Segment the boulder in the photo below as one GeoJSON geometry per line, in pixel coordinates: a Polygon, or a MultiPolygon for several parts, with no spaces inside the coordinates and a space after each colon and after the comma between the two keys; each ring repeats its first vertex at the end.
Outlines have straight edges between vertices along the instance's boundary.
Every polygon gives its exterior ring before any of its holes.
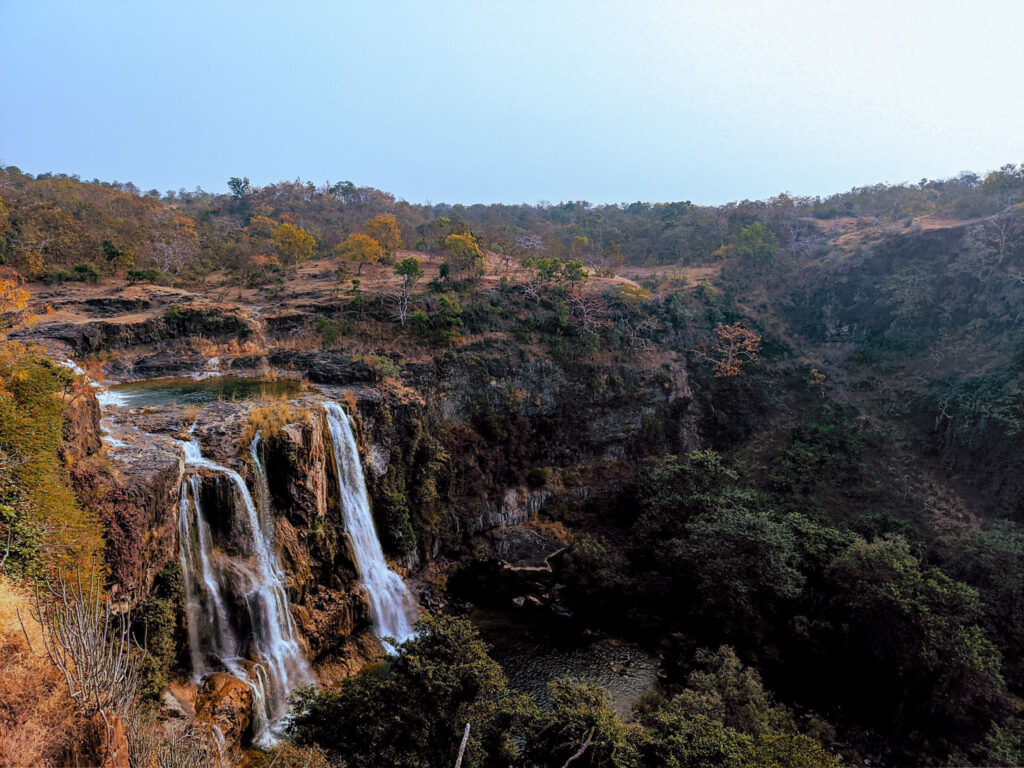
{"type": "Polygon", "coordinates": [[[232,750],[236,750],[249,741],[252,735],[253,715],[253,693],[249,685],[236,677],[225,673],[215,673],[204,678],[197,693],[195,709],[195,721],[201,725],[215,727],[223,737],[226,745],[232,750]]]}

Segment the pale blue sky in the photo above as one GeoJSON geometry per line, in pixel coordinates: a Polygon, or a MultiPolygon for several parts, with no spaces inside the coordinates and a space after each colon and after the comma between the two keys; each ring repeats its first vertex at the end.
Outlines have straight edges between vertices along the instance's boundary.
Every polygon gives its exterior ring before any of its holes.
{"type": "Polygon", "coordinates": [[[229,175],[248,175],[256,185],[283,179],[344,180],[382,188],[413,202],[488,202],[682,200],[709,203],[777,194],[825,194],[857,185],[949,176],[965,169],[982,171],[1024,159],[1024,1],[787,0],[780,2],[541,2],[389,2],[191,2],[0,0],[0,160],[34,173],[54,171],[133,182],[145,190],[197,186],[224,192],[229,175]]]}

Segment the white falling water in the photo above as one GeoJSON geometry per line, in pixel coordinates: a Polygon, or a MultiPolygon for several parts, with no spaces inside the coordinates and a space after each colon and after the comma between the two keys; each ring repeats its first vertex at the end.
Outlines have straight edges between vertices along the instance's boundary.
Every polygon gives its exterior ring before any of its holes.
{"type": "Polygon", "coordinates": [[[197,680],[210,673],[225,670],[247,682],[253,690],[256,742],[265,745],[273,742],[273,731],[287,714],[289,695],[297,686],[314,683],[314,676],[298,641],[273,544],[273,525],[270,514],[266,473],[260,453],[260,439],[258,435],[249,446],[256,478],[257,499],[253,498],[243,478],[236,471],[203,457],[197,439],[182,444],[187,469],[204,468],[229,479],[246,513],[240,529],[245,533],[246,556],[231,556],[214,548],[210,527],[204,517],[200,499],[200,478],[192,472],[183,484],[179,515],[179,545],[185,584],[193,672],[197,680]],[[232,600],[244,606],[244,617],[231,610],[228,603],[232,600]]]}
{"type": "Polygon", "coordinates": [[[349,417],[341,406],[332,402],[324,402],[324,407],[331,438],[334,462],[339,484],[339,504],[345,527],[351,539],[358,571],[367,593],[371,618],[376,634],[381,638],[392,638],[400,643],[414,635],[413,626],[418,614],[418,607],[414,598],[400,577],[387,566],[374,524],[355,438],[349,417]]]}

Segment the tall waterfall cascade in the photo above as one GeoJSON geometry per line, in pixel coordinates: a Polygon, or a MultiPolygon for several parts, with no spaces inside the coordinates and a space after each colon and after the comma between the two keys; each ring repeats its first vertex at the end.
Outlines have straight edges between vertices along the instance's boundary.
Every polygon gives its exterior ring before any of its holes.
{"type": "Polygon", "coordinates": [[[419,609],[415,599],[400,576],[389,568],[385,560],[373,519],[357,445],[350,417],[341,406],[332,401],[323,403],[331,439],[334,463],[339,486],[339,505],[346,531],[351,539],[358,572],[367,593],[371,619],[376,633],[380,638],[391,638],[400,643],[412,636],[419,609]]]}
{"type": "Polygon", "coordinates": [[[239,473],[204,457],[197,439],[183,444],[186,471],[179,508],[179,549],[184,579],[192,666],[196,681],[213,672],[226,671],[248,683],[253,690],[256,743],[272,744],[275,730],[288,713],[288,697],[297,686],[314,683],[314,675],[298,640],[273,543],[273,524],[266,471],[261,454],[261,441],[258,434],[249,446],[255,477],[255,497],[239,473]],[[232,521],[232,527],[242,532],[242,554],[231,555],[215,547],[213,533],[202,508],[200,468],[224,477],[232,486],[237,508],[244,512],[242,519],[232,521]]]}

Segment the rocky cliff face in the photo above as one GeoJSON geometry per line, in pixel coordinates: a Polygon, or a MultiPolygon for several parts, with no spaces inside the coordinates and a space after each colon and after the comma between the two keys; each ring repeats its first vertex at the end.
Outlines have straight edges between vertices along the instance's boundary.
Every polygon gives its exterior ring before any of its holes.
{"type": "Polygon", "coordinates": [[[311,404],[300,420],[287,424],[266,439],[266,466],[274,509],[280,512],[275,521],[277,539],[295,605],[294,615],[308,642],[312,658],[357,669],[365,659],[366,641],[371,633],[366,601],[358,584],[357,570],[338,510],[337,483],[329,457],[323,414],[315,404],[311,404]]]}
{"type": "Polygon", "coordinates": [[[646,456],[687,452],[701,446],[697,410],[683,361],[659,362],[647,366],[577,361],[560,363],[533,359],[521,350],[467,346],[427,364],[410,364],[403,367],[401,385],[382,385],[383,401],[360,401],[366,463],[381,526],[395,526],[395,504],[406,504],[416,534],[420,561],[462,546],[466,538],[501,526],[518,525],[535,516],[547,505],[572,501],[594,492],[614,489],[625,467],[646,456]]]}
{"type": "MultiPolygon", "coordinates": [[[[215,307],[170,305],[161,316],[139,318],[131,315],[108,320],[97,320],[86,322],[48,322],[14,333],[11,337],[23,340],[42,341],[54,348],[75,357],[141,346],[162,344],[171,340],[201,337],[213,339],[247,338],[254,332],[249,322],[236,313],[215,307]]],[[[116,303],[111,309],[117,311],[116,303]]]]}
{"type": "Polygon", "coordinates": [[[100,409],[94,393],[88,391],[72,404],[66,413],[64,454],[71,465],[71,476],[76,493],[81,502],[97,514],[104,528],[107,567],[110,578],[120,589],[141,599],[147,594],[157,573],[176,556],[176,521],[182,469],[181,453],[167,436],[135,432],[132,445],[117,450],[118,459],[114,460],[110,448],[104,448],[100,436],[100,409]]]}
{"type": "MultiPolygon", "coordinates": [[[[253,487],[247,441],[262,426],[263,454],[274,516],[274,533],[293,615],[323,679],[351,673],[379,652],[370,628],[367,606],[338,509],[338,495],[320,401],[325,398],[341,402],[355,415],[362,460],[383,545],[394,561],[414,571],[439,555],[457,556],[471,540],[499,530],[507,532],[489,538],[496,558],[508,558],[501,543],[524,538],[514,531],[552,505],[571,503],[614,489],[635,461],[670,451],[680,453],[699,447],[698,415],[683,359],[672,355],[629,360],[551,360],[510,342],[470,344],[439,354],[429,362],[405,362],[396,378],[383,379],[377,366],[339,350],[297,353],[278,347],[274,334],[289,334],[304,324],[301,316],[286,323],[255,324],[225,309],[184,306],[156,317],[103,317],[103,311],[86,322],[42,325],[33,330],[35,337],[77,354],[105,351],[104,371],[117,381],[211,370],[211,360],[200,351],[205,340],[261,333],[261,355],[239,345],[216,359],[218,371],[274,370],[304,377],[318,392],[300,393],[286,402],[211,402],[191,408],[173,405],[119,410],[114,431],[122,446],[98,448],[99,410],[92,400],[69,412],[67,452],[75,457],[74,482],[83,501],[99,513],[107,532],[109,573],[120,588],[144,596],[160,569],[177,557],[177,517],[183,467],[178,441],[187,439],[190,425],[206,456],[241,473],[253,487]]],[[[233,501],[229,485],[210,475],[203,480],[204,509],[229,509],[233,501]]],[[[230,526],[222,525],[221,546],[232,548],[230,526]]]]}

